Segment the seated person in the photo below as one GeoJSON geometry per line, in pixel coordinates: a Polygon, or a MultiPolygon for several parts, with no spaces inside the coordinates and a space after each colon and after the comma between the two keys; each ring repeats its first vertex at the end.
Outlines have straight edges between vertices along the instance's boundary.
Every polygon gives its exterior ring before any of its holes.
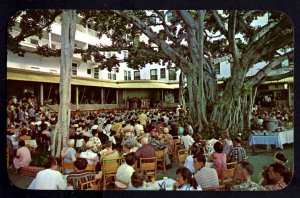
{"type": "MultiPolygon", "coordinates": [[[[269,176],[269,166],[264,166],[262,171],[258,174],[258,178],[259,182],[258,183],[264,186],[270,184],[274,183],[273,182],[271,178],[269,176]]],[[[279,163],[285,166],[288,161],[287,157],[282,153],[278,152],[274,154],[274,161],[277,163],[279,163]]],[[[288,184],[288,182],[285,183],[288,184]]]]}
{"type": "MultiPolygon", "coordinates": [[[[125,163],[122,164],[118,169],[116,174],[116,178],[126,183],[130,184],[131,182],[131,178],[132,174],[134,171],[133,167],[132,167],[136,161],[136,157],[134,153],[129,153],[125,155],[125,163]]],[[[126,185],[120,182],[116,181],[115,184],[117,187],[122,188],[126,188],[126,185]]]]}
{"type": "Polygon", "coordinates": [[[138,169],[136,170],[132,173],[131,179],[131,183],[129,184],[129,188],[125,189],[128,190],[146,190],[146,181],[147,177],[146,172],[147,171],[138,169]]]}
{"type": "Polygon", "coordinates": [[[176,183],[174,183],[173,189],[177,191],[181,191],[198,190],[202,190],[201,186],[199,186],[194,178],[192,178],[192,174],[188,168],[184,167],[179,167],[176,171],[176,183]]]}
{"type": "Polygon", "coordinates": [[[119,154],[117,150],[113,150],[112,147],[112,142],[110,141],[108,141],[105,143],[105,147],[106,151],[101,153],[100,162],[102,165],[103,160],[106,159],[119,158],[119,154]]]}
{"type": "Polygon", "coordinates": [[[233,141],[233,147],[228,156],[227,157],[227,161],[230,162],[236,162],[245,161],[247,158],[246,152],[244,148],[241,145],[241,139],[240,137],[236,137],[233,141]]]}
{"type": "Polygon", "coordinates": [[[222,171],[227,169],[226,164],[226,155],[227,154],[223,153],[223,148],[222,143],[218,141],[218,142],[215,143],[213,147],[214,148],[214,152],[208,157],[208,161],[211,162],[213,162],[213,166],[216,170],[218,174],[218,177],[221,178],[222,171]]]}
{"type": "Polygon", "coordinates": [[[269,178],[271,179],[272,183],[264,186],[267,189],[265,190],[271,191],[280,190],[286,187],[289,182],[290,182],[292,175],[290,171],[283,165],[279,163],[274,163],[270,165],[268,171],[269,178]]]}
{"type": "Polygon", "coordinates": [[[191,147],[191,155],[188,156],[185,161],[184,166],[184,167],[188,168],[191,172],[193,175],[196,171],[193,165],[193,156],[197,154],[198,153],[204,154],[204,149],[201,143],[199,142],[194,142],[192,146],[191,147]]]}
{"type": "Polygon", "coordinates": [[[230,188],[231,191],[264,191],[265,189],[264,187],[260,185],[255,182],[251,181],[251,176],[253,173],[253,167],[249,162],[245,161],[242,161],[238,163],[235,169],[234,178],[234,180],[239,182],[240,183],[231,187],[230,188]]]}
{"type": "MultiPolygon", "coordinates": [[[[61,157],[63,161],[68,162],[74,162],[76,159],[76,152],[74,148],[73,149],[75,142],[75,140],[73,139],[69,139],[67,143],[67,147],[64,147],[61,152],[61,157]]],[[[66,168],[65,173],[69,173],[73,170],[67,169],[66,168]]]]}
{"type": "Polygon", "coordinates": [[[13,165],[12,167],[15,172],[13,173],[17,174],[17,172],[21,167],[25,167],[29,165],[31,161],[31,154],[28,148],[28,147],[25,146],[25,141],[21,140],[19,142],[19,148],[17,149],[15,158],[13,160],[13,165]]]}
{"type": "Polygon", "coordinates": [[[31,183],[28,188],[29,189],[42,190],[63,190],[67,189],[67,183],[63,176],[58,170],[58,165],[56,159],[52,158],[49,158],[47,164],[46,162],[45,167],[46,169],[39,172],[38,173],[35,178],[31,183]]]}
{"type": "Polygon", "coordinates": [[[210,168],[205,166],[206,160],[205,156],[201,153],[197,153],[197,154],[193,156],[193,165],[196,171],[196,172],[194,175],[194,177],[199,185],[200,185],[202,189],[212,187],[219,187],[219,182],[218,175],[215,169],[214,168],[210,168]]]}
{"type": "Polygon", "coordinates": [[[93,172],[89,171],[85,171],[86,167],[87,167],[88,161],[84,158],[77,158],[75,162],[74,163],[75,167],[75,171],[70,173],[67,177],[67,180],[69,184],[71,184],[74,190],[80,190],[81,184],[82,183],[93,180],[94,179],[101,179],[102,177],[102,173],[100,172],[97,174],[93,172]]]}
{"type": "Polygon", "coordinates": [[[98,155],[91,150],[94,148],[94,143],[92,141],[88,141],[85,146],[86,147],[86,151],[85,152],[81,152],[80,155],[81,158],[85,158],[87,159],[89,164],[93,163],[97,163],[99,160],[98,155]]]}

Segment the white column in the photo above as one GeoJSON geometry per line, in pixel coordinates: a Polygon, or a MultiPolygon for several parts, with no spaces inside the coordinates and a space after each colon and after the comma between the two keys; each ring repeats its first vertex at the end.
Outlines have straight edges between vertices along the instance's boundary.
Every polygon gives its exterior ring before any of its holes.
{"type": "Polygon", "coordinates": [[[104,88],[101,88],[101,102],[103,108],[104,100],[104,88]]]}
{"type": "Polygon", "coordinates": [[[76,86],[76,110],[80,109],[79,108],[79,93],[78,86],[76,86]]]}
{"type": "Polygon", "coordinates": [[[40,86],[40,101],[41,107],[43,105],[44,101],[44,94],[43,83],[41,83],[40,86]]]}

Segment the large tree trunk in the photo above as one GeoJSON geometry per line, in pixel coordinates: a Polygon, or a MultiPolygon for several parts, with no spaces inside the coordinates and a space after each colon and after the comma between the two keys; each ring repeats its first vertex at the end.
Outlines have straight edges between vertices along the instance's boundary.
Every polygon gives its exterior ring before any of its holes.
{"type": "Polygon", "coordinates": [[[61,47],[61,63],[59,92],[60,96],[60,100],[58,116],[58,121],[54,131],[54,136],[52,150],[52,154],[59,158],[62,147],[66,145],[66,142],[68,138],[69,133],[70,115],[70,110],[71,88],[72,63],[72,61],[74,50],[74,46],[76,26],[76,10],[63,10],[62,19],[61,47]]]}

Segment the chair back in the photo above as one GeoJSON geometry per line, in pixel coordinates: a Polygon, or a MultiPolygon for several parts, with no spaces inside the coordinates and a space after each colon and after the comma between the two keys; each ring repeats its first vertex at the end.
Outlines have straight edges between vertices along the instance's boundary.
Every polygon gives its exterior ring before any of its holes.
{"type": "Polygon", "coordinates": [[[213,187],[203,188],[202,191],[225,191],[225,185],[221,185],[217,187],[213,187]]]}
{"type": "Polygon", "coordinates": [[[129,183],[117,178],[116,176],[115,178],[115,182],[118,182],[123,184],[127,187],[123,188],[119,187],[116,185],[115,186],[115,190],[124,190],[128,188],[129,187],[129,183]]]}
{"type": "Polygon", "coordinates": [[[222,171],[221,175],[220,184],[223,184],[221,185],[225,184],[230,183],[234,184],[234,176],[235,168],[230,168],[232,169],[227,169],[222,171]]]}
{"type": "Polygon", "coordinates": [[[229,162],[231,163],[226,163],[227,170],[228,169],[236,168],[237,162],[229,162]]]}
{"type": "Polygon", "coordinates": [[[92,161],[92,163],[88,163],[86,168],[85,169],[86,171],[90,171],[95,172],[96,162],[97,161],[93,158],[91,159],[87,159],[88,161],[92,161]]]}
{"type": "Polygon", "coordinates": [[[165,154],[165,150],[163,149],[164,150],[159,150],[155,151],[155,155],[157,158],[157,168],[159,167],[163,169],[166,174],[166,167],[165,154]]]}
{"type": "Polygon", "coordinates": [[[184,163],[186,158],[190,155],[191,155],[191,150],[189,149],[181,149],[183,150],[179,150],[178,153],[178,157],[179,165],[185,164],[184,163]]]}
{"type": "Polygon", "coordinates": [[[107,173],[113,173],[117,172],[117,170],[119,167],[121,163],[122,158],[111,158],[107,159],[103,159],[101,167],[102,167],[102,172],[107,173]]]}
{"type": "Polygon", "coordinates": [[[156,150],[155,153],[155,157],[157,157],[159,159],[163,159],[164,161],[165,155],[165,150],[156,150]]]}
{"type": "Polygon", "coordinates": [[[140,168],[141,170],[145,170],[147,172],[147,176],[150,176],[151,177],[151,181],[154,182],[156,179],[157,163],[157,157],[153,157],[149,158],[140,158],[140,168]]]}
{"type": "Polygon", "coordinates": [[[94,179],[94,180],[89,181],[82,183],[81,184],[81,188],[79,189],[84,190],[100,190],[100,180],[98,179],[99,180],[94,179]]]}
{"type": "Polygon", "coordinates": [[[141,170],[152,171],[156,171],[157,163],[157,157],[153,157],[149,158],[140,158],[140,168],[141,170]]]}
{"type": "Polygon", "coordinates": [[[67,169],[71,170],[71,172],[75,171],[75,169],[74,162],[65,162],[63,159],[62,162],[62,171],[64,175],[66,169],[67,171],[67,169]]]}

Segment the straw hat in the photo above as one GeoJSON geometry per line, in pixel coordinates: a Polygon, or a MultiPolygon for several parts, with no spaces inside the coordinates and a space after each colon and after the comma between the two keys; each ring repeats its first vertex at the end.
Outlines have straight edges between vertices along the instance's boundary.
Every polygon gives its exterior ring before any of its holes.
{"type": "Polygon", "coordinates": [[[94,146],[94,145],[93,141],[88,141],[85,146],[88,148],[93,148],[94,146]]]}
{"type": "Polygon", "coordinates": [[[163,133],[168,134],[169,133],[169,129],[166,127],[163,129],[163,133]]]}
{"type": "Polygon", "coordinates": [[[73,139],[69,139],[67,143],[68,146],[74,146],[75,142],[75,140],[73,139]]]}

